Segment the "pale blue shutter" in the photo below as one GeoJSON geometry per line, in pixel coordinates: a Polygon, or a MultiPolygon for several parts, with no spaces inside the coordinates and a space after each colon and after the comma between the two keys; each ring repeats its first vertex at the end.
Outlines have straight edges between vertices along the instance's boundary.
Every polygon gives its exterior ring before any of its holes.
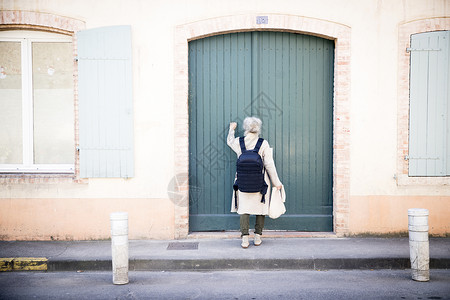
{"type": "Polygon", "coordinates": [[[82,31],[77,33],[78,53],[79,126],[80,158],[80,177],[84,178],[95,177],[134,177],[133,149],[132,86],[131,37],[131,26],[113,26],[82,31]]]}
{"type": "Polygon", "coordinates": [[[448,93],[449,79],[449,31],[437,31],[412,35],[410,53],[411,51],[410,86],[410,130],[409,153],[409,176],[445,176],[449,174],[447,170],[448,152],[448,134],[447,130],[448,124],[448,105],[449,97],[448,93]]]}

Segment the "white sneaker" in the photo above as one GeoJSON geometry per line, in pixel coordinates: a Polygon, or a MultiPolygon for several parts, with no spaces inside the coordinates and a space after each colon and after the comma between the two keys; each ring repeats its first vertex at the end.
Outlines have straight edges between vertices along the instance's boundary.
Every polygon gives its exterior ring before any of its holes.
{"type": "Polygon", "coordinates": [[[262,241],[261,239],[261,235],[259,234],[255,234],[254,239],[254,245],[257,246],[261,245],[262,241]]]}
{"type": "Polygon", "coordinates": [[[242,248],[248,248],[249,246],[249,237],[248,235],[244,235],[243,237],[242,235],[242,242],[241,244],[242,248]]]}

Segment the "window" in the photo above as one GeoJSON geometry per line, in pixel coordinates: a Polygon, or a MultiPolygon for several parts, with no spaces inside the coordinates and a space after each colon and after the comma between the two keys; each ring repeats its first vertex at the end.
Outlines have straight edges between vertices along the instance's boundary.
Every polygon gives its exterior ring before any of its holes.
{"type": "Polygon", "coordinates": [[[0,35],[0,172],[13,173],[39,172],[46,173],[73,173],[75,156],[73,72],[73,54],[72,37],[50,33],[27,31],[2,31],[0,35]]]}
{"type": "Polygon", "coordinates": [[[449,53],[450,31],[436,31],[411,35],[411,46],[408,50],[410,54],[410,104],[409,145],[409,176],[450,176],[450,136],[449,74],[450,67],[449,62],[449,53]]]}

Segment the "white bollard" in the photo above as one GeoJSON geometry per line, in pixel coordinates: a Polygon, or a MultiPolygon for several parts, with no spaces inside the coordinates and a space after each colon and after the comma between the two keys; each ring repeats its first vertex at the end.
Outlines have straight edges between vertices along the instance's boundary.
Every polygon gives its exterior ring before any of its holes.
{"type": "Polygon", "coordinates": [[[429,211],[426,209],[413,208],[408,210],[408,223],[409,235],[410,257],[411,263],[412,279],[418,281],[429,281],[429,254],[428,223],[428,219],[429,211]]]}
{"type": "Polygon", "coordinates": [[[128,248],[128,213],[124,212],[116,212],[110,214],[111,230],[112,257],[113,277],[113,284],[126,284],[129,282],[128,275],[129,266],[128,265],[129,261],[128,248]]]}

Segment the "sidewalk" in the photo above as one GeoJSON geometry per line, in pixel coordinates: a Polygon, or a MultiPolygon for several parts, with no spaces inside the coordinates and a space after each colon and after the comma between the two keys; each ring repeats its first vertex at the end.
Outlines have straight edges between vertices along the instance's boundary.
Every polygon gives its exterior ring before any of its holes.
{"type": "MultiPolygon", "coordinates": [[[[129,240],[129,270],[158,271],[181,270],[187,271],[196,270],[233,270],[253,269],[257,270],[302,269],[318,270],[335,269],[403,269],[410,267],[408,238],[283,238],[263,237],[263,245],[256,247],[251,243],[249,249],[242,249],[238,238],[225,239],[195,238],[184,240],[129,240]]],[[[64,271],[111,270],[111,241],[55,241],[37,242],[15,241],[11,242],[1,241],[0,246],[0,261],[5,258],[16,258],[16,265],[26,265],[30,258],[45,258],[43,264],[48,271],[64,271]]],[[[430,269],[450,269],[450,238],[431,238],[430,243],[430,269]]]]}

